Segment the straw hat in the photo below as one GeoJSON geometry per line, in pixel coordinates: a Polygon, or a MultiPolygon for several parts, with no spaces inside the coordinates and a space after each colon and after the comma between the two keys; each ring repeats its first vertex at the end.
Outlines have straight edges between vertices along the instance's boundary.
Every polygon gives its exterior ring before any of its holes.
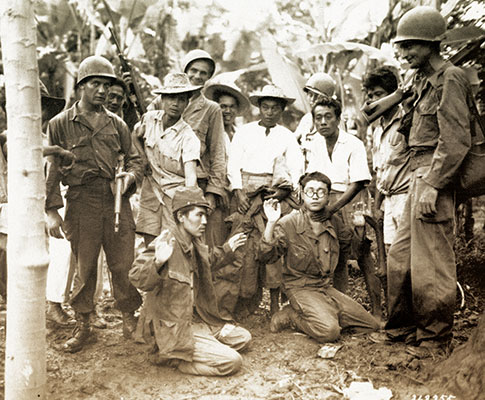
{"type": "Polygon", "coordinates": [[[187,74],[178,72],[176,73],[171,73],[167,74],[164,78],[162,87],[158,89],[153,90],[153,94],[171,94],[186,93],[193,92],[203,87],[199,85],[192,85],[187,74]]]}
{"type": "Polygon", "coordinates": [[[205,96],[211,100],[215,100],[215,95],[218,93],[226,93],[231,96],[237,99],[239,106],[238,114],[244,114],[250,105],[248,98],[243,94],[235,84],[231,83],[221,84],[223,83],[210,83],[205,87],[204,92],[205,96]]]}
{"type": "Polygon", "coordinates": [[[267,85],[263,87],[262,91],[256,92],[249,96],[250,103],[259,108],[259,100],[263,98],[274,98],[284,100],[286,103],[286,105],[291,105],[295,100],[295,98],[286,97],[282,89],[274,85],[267,85]]]}

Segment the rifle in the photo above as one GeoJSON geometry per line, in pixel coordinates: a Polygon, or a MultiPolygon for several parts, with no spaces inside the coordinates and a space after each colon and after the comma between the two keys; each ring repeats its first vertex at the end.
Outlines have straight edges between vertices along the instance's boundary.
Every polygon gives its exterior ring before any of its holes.
{"type": "MultiPolygon", "coordinates": [[[[114,232],[117,233],[119,232],[120,220],[122,202],[122,198],[123,178],[115,178],[115,194],[114,217],[114,232]]],[[[124,162],[124,155],[120,154],[118,157],[118,162],[116,170],[116,175],[120,174],[123,170],[124,162]]]]}
{"type": "MultiPolygon", "coordinates": [[[[399,88],[394,92],[372,103],[366,103],[361,110],[363,116],[367,123],[372,123],[384,114],[388,110],[412,96],[413,94],[412,88],[408,85],[404,85],[404,88],[399,88]]],[[[480,50],[482,44],[485,40],[485,34],[478,37],[471,39],[465,43],[465,45],[460,48],[457,53],[450,57],[449,61],[458,66],[461,65],[472,58],[474,54],[480,50]]]]}
{"type": "Polygon", "coordinates": [[[143,103],[140,89],[133,73],[133,69],[123,55],[116,34],[111,27],[109,29],[111,33],[113,41],[117,49],[122,71],[130,74],[131,78],[131,82],[127,85],[129,93],[128,100],[132,103],[140,117],[147,111],[143,103]]]}

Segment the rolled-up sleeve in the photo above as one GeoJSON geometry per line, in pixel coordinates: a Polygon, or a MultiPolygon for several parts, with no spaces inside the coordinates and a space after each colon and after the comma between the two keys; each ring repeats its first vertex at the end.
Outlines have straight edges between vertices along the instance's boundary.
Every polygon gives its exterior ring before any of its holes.
{"type": "Polygon", "coordinates": [[[194,161],[200,162],[200,141],[190,127],[185,128],[190,132],[185,132],[182,147],[182,162],[184,163],[194,161]]]}

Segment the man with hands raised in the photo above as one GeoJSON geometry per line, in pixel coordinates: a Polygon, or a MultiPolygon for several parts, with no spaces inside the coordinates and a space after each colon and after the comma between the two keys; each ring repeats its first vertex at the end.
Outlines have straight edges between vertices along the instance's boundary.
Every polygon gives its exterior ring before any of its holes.
{"type": "Polygon", "coordinates": [[[222,314],[219,309],[213,284],[211,272],[231,261],[235,250],[246,243],[246,235],[241,233],[233,236],[220,248],[209,249],[202,241],[207,223],[207,216],[210,206],[199,187],[180,187],[174,194],[172,205],[176,226],[161,233],[135,261],[129,275],[131,282],[139,289],[147,292],[144,313],[140,316],[138,329],[149,348],[149,359],[152,363],[166,365],[178,368],[181,372],[198,375],[213,375],[222,376],[234,373],[240,369],[243,360],[238,352],[246,347],[252,336],[246,329],[230,324],[231,318],[222,314]]]}
{"type": "Polygon", "coordinates": [[[303,207],[281,218],[280,203],[275,199],[269,199],[264,202],[264,212],[268,220],[259,249],[258,258],[263,262],[272,262],[284,255],[286,260],[283,267],[283,289],[291,303],[272,316],[271,325],[272,333],[291,326],[309,335],[320,343],[331,342],[337,340],[343,328],[357,328],[361,330],[379,330],[379,322],[359,304],[332,286],[333,276],[340,254],[339,249],[350,241],[351,233],[338,216],[333,215],[328,219],[322,218],[328,204],[331,182],[327,176],[319,172],[312,172],[302,176],[300,180],[303,197],[303,207]]]}

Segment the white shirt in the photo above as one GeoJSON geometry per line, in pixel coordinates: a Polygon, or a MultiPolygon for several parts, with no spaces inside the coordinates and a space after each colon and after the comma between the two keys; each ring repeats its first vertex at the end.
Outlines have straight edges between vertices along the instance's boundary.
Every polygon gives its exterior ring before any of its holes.
{"type": "Polygon", "coordinates": [[[266,128],[258,124],[258,120],[237,128],[232,140],[230,147],[227,170],[229,180],[233,189],[242,189],[242,184],[241,171],[257,174],[266,173],[273,174],[274,170],[275,162],[283,157],[289,174],[291,178],[291,183],[293,187],[297,187],[299,179],[303,172],[304,165],[303,156],[293,133],[288,129],[280,125],[277,125],[270,129],[270,133],[266,135],[266,128]]]}
{"type": "Polygon", "coordinates": [[[313,118],[311,113],[306,113],[301,119],[294,133],[295,136],[298,141],[300,138],[304,138],[307,134],[310,134],[313,130],[314,132],[313,125],[313,118]]]}
{"type": "Polygon", "coordinates": [[[317,133],[307,136],[306,142],[302,142],[302,149],[304,150],[307,163],[306,172],[311,172],[318,171],[323,173],[328,176],[332,183],[332,190],[340,192],[345,192],[349,184],[356,182],[367,180],[371,181],[371,175],[368,166],[365,147],[362,141],[356,137],[339,129],[339,135],[333,150],[332,157],[329,157],[325,138],[321,135],[317,133]]]}

